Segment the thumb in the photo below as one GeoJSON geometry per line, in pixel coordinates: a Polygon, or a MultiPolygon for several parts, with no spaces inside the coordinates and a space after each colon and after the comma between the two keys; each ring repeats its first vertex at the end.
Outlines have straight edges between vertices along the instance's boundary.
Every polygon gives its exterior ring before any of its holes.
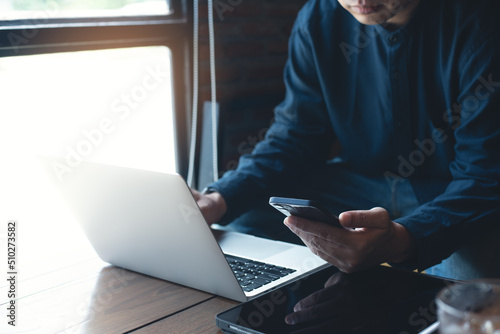
{"type": "Polygon", "coordinates": [[[190,188],[190,190],[193,196],[196,201],[200,200],[202,195],[201,194],[200,192],[194,189],[190,188]]]}
{"type": "Polygon", "coordinates": [[[391,220],[388,213],[384,208],[376,207],[369,210],[361,210],[349,211],[341,213],[339,217],[340,223],[346,228],[386,228],[391,220]]]}

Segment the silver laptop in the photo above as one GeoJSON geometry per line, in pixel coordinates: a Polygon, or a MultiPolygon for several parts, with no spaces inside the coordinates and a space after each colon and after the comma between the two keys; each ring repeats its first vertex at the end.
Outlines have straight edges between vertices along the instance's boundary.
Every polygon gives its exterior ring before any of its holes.
{"type": "Polygon", "coordinates": [[[47,174],[73,213],[96,252],[105,262],[134,271],[239,301],[245,301],[328,266],[326,262],[315,255],[306,247],[252,236],[245,234],[212,229],[205,221],[187,185],[180,175],[134,169],[87,162],[82,162],[76,167],[68,169],[63,159],[39,158],[47,174]],[[232,268],[239,267],[242,258],[253,260],[250,265],[266,268],[262,273],[268,274],[264,284],[254,284],[252,289],[243,286],[241,273],[235,274],[232,268]],[[284,276],[276,275],[280,271],[284,276]],[[260,262],[268,264],[263,267],[260,262]]]}

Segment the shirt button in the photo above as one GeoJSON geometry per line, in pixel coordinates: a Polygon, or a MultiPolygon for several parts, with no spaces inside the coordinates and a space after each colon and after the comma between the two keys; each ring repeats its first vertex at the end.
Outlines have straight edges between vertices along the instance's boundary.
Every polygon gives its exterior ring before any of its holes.
{"type": "Polygon", "coordinates": [[[389,38],[389,40],[390,42],[395,44],[396,43],[399,41],[399,35],[397,34],[393,35],[392,34],[389,38]]]}
{"type": "Polygon", "coordinates": [[[395,71],[393,77],[394,75],[394,79],[398,80],[401,79],[402,76],[400,72],[399,71],[395,71]]]}

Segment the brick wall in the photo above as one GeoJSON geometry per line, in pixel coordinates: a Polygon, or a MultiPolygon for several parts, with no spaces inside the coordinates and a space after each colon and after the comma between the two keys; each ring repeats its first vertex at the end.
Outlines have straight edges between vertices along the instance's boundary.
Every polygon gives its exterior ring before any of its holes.
{"type": "MultiPolygon", "coordinates": [[[[274,106],[280,102],[284,95],[284,87],[282,75],[287,56],[288,37],[294,21],[298,12],[307,0],[214,0],[215,51],[216,63],[217,99],[220,104],[221,117],[220,154],[220,172],[235,168],[237,159],[241,154],[249,152],[262,137],[270,123],[274,106]]],[[[208,40],[207,5],[205,1],[200,2],[200,102],[210,99],[209,54],[208,40]]]]}

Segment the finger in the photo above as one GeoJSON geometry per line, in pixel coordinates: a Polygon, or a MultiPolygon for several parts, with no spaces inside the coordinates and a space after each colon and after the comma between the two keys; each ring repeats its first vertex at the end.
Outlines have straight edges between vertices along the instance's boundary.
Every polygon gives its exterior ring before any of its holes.
{"type": "Polygon", "coordinates": [[[320,257],[326,261],[331,263],[335,265],[338,261],[336,260],[337,254],[341,254],[345,252],[343,252],[344,246],[335,243],[321,238],[311,234],[305,233],[303,231],[297,230],[295,233],[299,236],[305,245],[316,255],[320,257]]]}
{"type": "Polygon", "coordinates": [[[347,231],[337,227],[332,226],[327,224],[306,219],[294,216],[289,216],[284,220],[284,224],[293,232],[303,239],[310,240],[314,237],[328,241],[334,243],[338,245],[343,244],[339,241],[344,239],[348,235],[347,231]]]}
{"type": "Polygon", "coordinates": [[[314,321],[320,319],[326,318],[335,314],[336,310],[334,308],[334,303],[326,303],[324,304],[315,304],[308,307],[303,308],[290,314],[286,316],[285,320],[287,324],[301,324],[299,323],[314,321]]]}
{"type": "Polygon", "coordinates": [[[201,193],[194,189],[190,188],[192,194],[195,200],[198,201],[201,197],[202,196],[201,193]]]}
{"type": "MultiPolygon", "coordinates": [[[[289,216],[284,221],[285,225],[289,227],[291,231],[295,233],[314,254],[337,267],[343,262],[338,259],[342,259],[346,254],[347,249],[341,242],[336,239],[343,239],[334,234],[339,233],[353,233],[353,231],[349,232],[335,227],[326,225],[327,224],[311,221],[293,216],[289,216]],[[334,235],[329,234],[329,230],[333,230],[334,235]],[[302,225],[302,221],[306,221],[306,225],[302,225]]],[[[347,240],[344,241],[348,244],[347,240]]]]}
{"type": "Polygon", "coordinates": [[[306,322],[331,318],[346,311],[346,306],[343,295],[338,289],[331,288],[321,290],[307,297],[301,301],[294,307],[293,312],[286,317],[287,324],[296,324],[306,322]]]}
{"type": "Polygon", "coordinates": [[[304,298],[296,304],[293,310],[294,312],[298,312],[321,304],[324,305],[330,303],[333,305],[333,309],[331,306],[327,308],[333,311],[339,310],[335,306],[341,296],[337,287],[329,287],[315,292],[308,296],[304,298]]]}
{"type": "Polygon", "coordinates": [[[330,252],[325,252],[321,250],[318,249],[313,253],[325,261],[331,264],[342,272],[346,273],[350,273],[355,271],[359,269],[355,268],[354,268],[345,260],[346,256],[341,254],[346,253],[341,250],[341,249],[337,252],[334,253],[330,252]]]}
{"type": "MultiPolygon", "coordinates": [[[[311,221],[306,219],[291,216],[285,219],[285,223],[304,243],[313,253],[336,267],[343,272],[351,273],[365,269],[369,266],[374,265],[374,260],[370,258],[373,248],[370,239],[370,235],[383,230],[374,228],[368,229],[360,224],[356,230],[346,229],[341,229],[318,222],[311,221]]],[[[377,208],[372,210],[368,210],[368,218],[382,219],[384,223],[376,222],[381,226],[384,224],[387,229],[390,219],[385,214],[385,210],[377,208]]]]}
{"type": "Polygon", "coordinates": [[[299,311],[294,311],[294,313],[292,313],[286,316],[285,321],[286,323],[290,325],[299,324],[304,322],[313,321],[318,319],[318,308],[316,307],[313,307],[299,311]]]}
{"type": "Polygon", "coordinates": [[[331,264],[335,267],[344,272],[348,272],[353,271],[346,262],[345,259],[349,257],[348,251],[345,247],[341,246],[335,247],[329,246],[328,251],[322,250],[327,248],[319,242],[314,240],[310,241],[305,239],[301,239],[304,243],[311,251],[311,252],[325,261],[331,264]]]}
{"type": "Polygon", "coordinates": [[[340,214],[339,218],[341,225],[347,228],[386,228],[390,221],[390,217],[388,213],[385,209],[379,207],[375,207],[370,210],[364,210],[350,211],[344,212],[340,214]]]}
{"type": "Polygon", "coordinates": [[[341,272],[338,272],[333,275],[325,282],[324,287],[326,288],[331,286],[338,285],[345,277],[345,273],[341,272]]]}

